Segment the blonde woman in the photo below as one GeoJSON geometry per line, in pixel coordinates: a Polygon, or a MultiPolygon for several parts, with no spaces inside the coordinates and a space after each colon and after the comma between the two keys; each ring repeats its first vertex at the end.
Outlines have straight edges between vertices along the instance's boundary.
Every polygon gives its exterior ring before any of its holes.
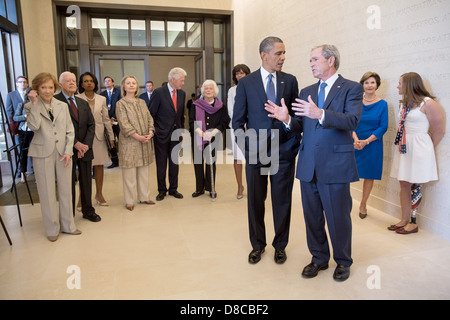
{"type": "Polygon", "coordinates": [[[116,114],[120,129],[119,142],[119,164],[122,169],[124,196],[127,209],[131,211],[134,209],[135,190],[137,189],[139,203],[154,204],[150,199],[149,182],[149,166],[153,161],[153,153],[151,141],[154,135],[154,128],[153,119],[144,100],[138,97],[139,86],[137,78],[131,75],[123,78],[121,82],[121,87],[122,99],[117,102],[116,107],[116,114]]]}

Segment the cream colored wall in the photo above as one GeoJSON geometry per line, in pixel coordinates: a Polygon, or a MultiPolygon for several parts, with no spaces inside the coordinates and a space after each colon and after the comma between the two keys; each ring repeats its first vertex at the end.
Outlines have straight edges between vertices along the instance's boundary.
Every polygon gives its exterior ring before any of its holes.
{"type": "MultiPolygon", "coordinates": [[[[284,70],[297,76],[300,89],[317,81],[312,76],[309,66],[309,54],[312,47],[325,43],[335,44],[340,51],[342,61],[339,73],[347,78],[358,81],[366,71],[374,71],[380,74],[383,82],[377,93],[389,103],[390,121],[389,129],[384,138],[384,170],[382,180],[375,183],[369,204],[396,217],[400,217],[398,181],[389,177],[392,155],[392,147],[395,136],[399,95],[396,88],[399,76],[406,72],[415,71],[422,75],[428,88],[437,96],[442,107],[447,111],[450,105],[450,0],[427,1],[421,0],[378,1],[368,0],[323,0],[319,2],[308,0],[238,0],[233,3],[235,12],[234,31],[235,40],[234,63],[246,63],[254,70],[260,66],[258,51],[259,42],[267,35],[276,35],[283,39],[286,45],[287,57],[284,70]],[[373,20],[375,12],[370,10],[372,5],[376,5],[380,13],[380,20],[373,20]],[[369,29],[376,21],[380,21],[380,28],[369,29]]],[[[450,241],[450,197],[448,196],[450,187],[450,131],[436,149],[439,165],[440,181],[426,184],[423,189],[423,198],[418,219],[420,227],[450,241]]],[[[362,182],[352,184],[352,192],[356,201],[361,198],[362,182]]]]}

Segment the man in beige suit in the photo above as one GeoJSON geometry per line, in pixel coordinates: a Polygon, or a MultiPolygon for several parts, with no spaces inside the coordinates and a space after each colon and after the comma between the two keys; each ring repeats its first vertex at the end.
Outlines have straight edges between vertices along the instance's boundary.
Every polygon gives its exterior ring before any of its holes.
{"type": "Polygon", "coordinates": [[[71,161],[73,151],[74,135],[74,129],[69,111],[66,104],[52,97],[58,85],[55,77],[47,73],[41,73],[34,78],[32,83],[33,89],[29,94],[30,102],[25,105],[28,127],[34,131],[34,136],[30,144],[28,155],[33,157],[36,181],[47,238],[52,242],[57,240],[60,232],[77,235],[82,233],[75,227],[71,203],[72,196],[71,185],[71,174],[72,170],[71,161]],[[56,198],[55,180],[56,180],[59,203],[59,213],[56,198]]]}

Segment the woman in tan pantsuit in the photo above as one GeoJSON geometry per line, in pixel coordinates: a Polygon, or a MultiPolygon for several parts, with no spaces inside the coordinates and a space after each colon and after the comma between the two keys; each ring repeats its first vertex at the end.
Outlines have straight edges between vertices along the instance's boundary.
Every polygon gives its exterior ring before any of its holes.
{"type": "MultiPolygon", "coordinates": [[[[109,156],[104,132],[107,130],[109,137],[113,139],[114,137],[106,103],[106,98],[95,93],[98,89],[98,81],[95,76],[91,72],[86,72],[80,76],[78,91],[81,93],[77,96],[88,102],[95,120],[95,134],[93,142],[93,148],[94,158],[92,162],[96,187],[95,201],[102,206],[108,206],[108,205],[102,193],[104,174],[104,165],[110,163],[110,158],[109,156]]],[[[114,146],[114,139],[110,140],[111,146],[114,146]]],[[[81,208],[80,199],[77,207],[81,208]]]]}
{"type": "Polygon", "coordinates": [[[75,226],[71,205],[72,193],[71,189],[72,173],[71,159],[73,154],[74,134],[74,129],[67,104],[52,97],[58,87],[58,83],[55,77],[48,73],[40,73],[32,81],[32,90],[28,95],[30,102],[25,105],[27,123],[30,129],[34,131],[34,136],[30,144],[28,155],[32,157],[43,219],[48,239],[53,242],[57,240],[60,232],[77,235],[82,233],[75,226]],[[55,181],[56,181],[59,200],[59,214],[56,198],[55,181]]]}
{"type": "Polygon", "coordinates": [[[119,141],[119,163],[122,168],[123,178],[124,197],[127,209],[131,211],[134,209],[134,199],[136,187],[137,187],[138,199],[140,203],[153,204],[155,203],[149,199],[150,195],[149,188],[149,166],[153,160],[153,153],[151,141],[154,134],[154,128],[153,119],[144,100],[138,98],[138,93],[139,87],[137,79],[133,76],[125,76],[121,82],[121,87],[122,99],[117,102],[116,107],[116,116],[119,123],[120,130],[119,141]]]}

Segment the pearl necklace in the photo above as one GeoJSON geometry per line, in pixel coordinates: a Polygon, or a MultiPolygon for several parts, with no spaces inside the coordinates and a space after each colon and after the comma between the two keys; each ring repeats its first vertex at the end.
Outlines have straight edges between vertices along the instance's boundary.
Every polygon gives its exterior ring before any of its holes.
{"type": "Polygon", "coordinates": [[[368,102],[372,102],[376,100],[377,99],[376,95],[374,99],[371,100],[367,99],[364,95],[364,100],[366,100],[368,102]]]}
{"type": "Polygon", "coordinates": [[[87,100],[90,101],[94,101],[95,99],[95,94],[94,97],[92,99],[90,98],[86,95],[87,100]]]}

